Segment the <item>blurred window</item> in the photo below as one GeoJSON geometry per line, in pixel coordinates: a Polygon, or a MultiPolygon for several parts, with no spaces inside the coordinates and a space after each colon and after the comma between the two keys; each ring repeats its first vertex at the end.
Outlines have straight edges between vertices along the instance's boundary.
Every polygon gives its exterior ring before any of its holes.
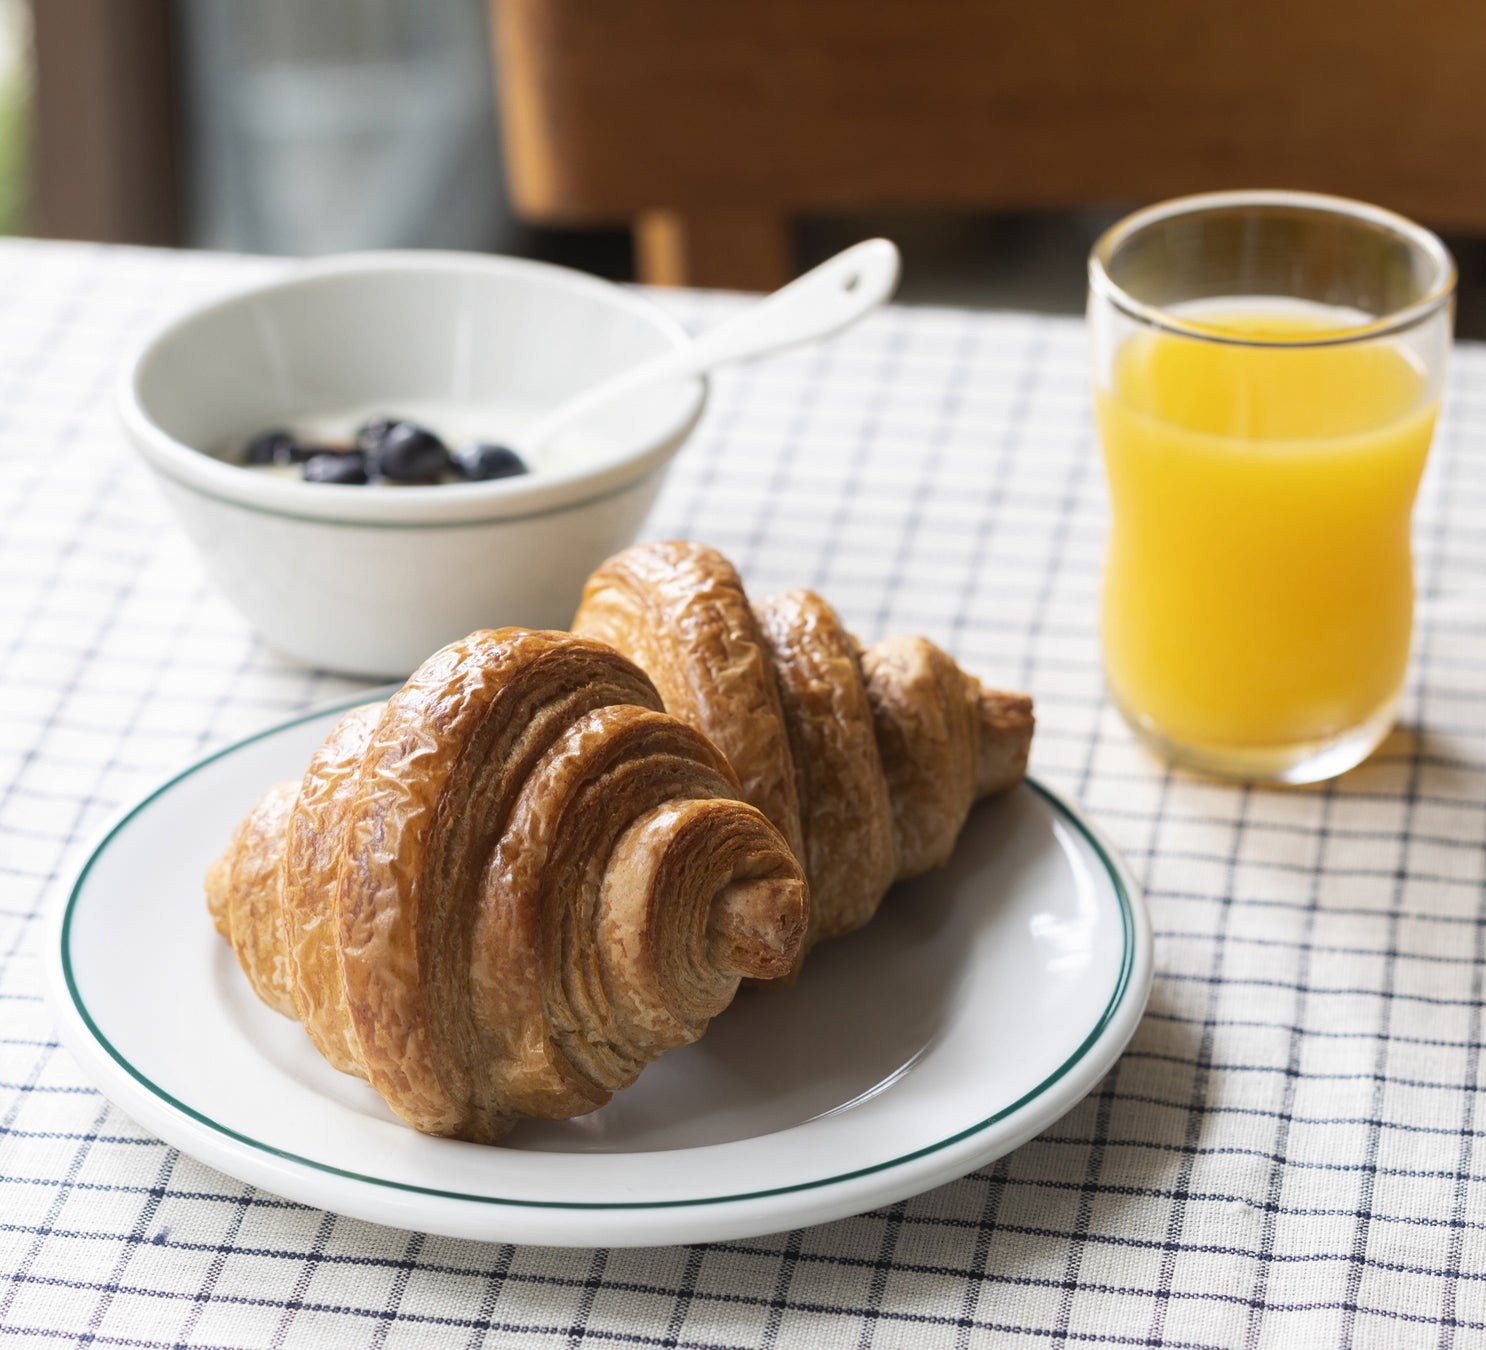
{"type": "Polygon", "coordinates": [[[476,0],[178,0],[175,10],[182,99],[185,242],[199,246],[254,252],[310,254],[369,247],[419,246],[499,248],[507,231],[485,4],[476,0]]]}

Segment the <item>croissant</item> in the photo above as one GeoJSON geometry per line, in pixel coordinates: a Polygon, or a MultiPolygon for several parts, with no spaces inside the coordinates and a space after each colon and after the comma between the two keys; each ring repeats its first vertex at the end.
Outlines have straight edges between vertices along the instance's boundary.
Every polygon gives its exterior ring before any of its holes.
{"type": "Polygon", "coordinates": [[[478,632],[435,653],[390,700],[347,712],[316,751],[301,782],[276,784],[255,804],[207,875],[208,908],[260,998],[300,1022],[334,1067],[364,1076],[403,1120],[424,1132],[486,1142],[498,1139],[522,1116],[564,1118],[594,1110],[665,1050],[690,1042],[730,1003],[743,978],[769,979],[792,969],[809,918],[802,871],[786,841],[759,811],[744,802],[734,770],[706,737],[666,714],[652,682],[624,657],[594,641],[566,634],[503,629],[478,632]]]}
{"type": "Polygon", "coordinates": [[[814,942],[854,930],[870,920],[892,882],[914,876],[946,862],[975,799],[1012,787],[1024,776],[1034,723],[1030,698],[985,688],[930,640],[897,637],[862,649],[824,599],[800,589],[750,604],[734,567],[717,550],[687,541],[636,545],[606,562],[589,578],[572,628],[620,650],[651,676],[669,711],[717,744],[737,772],[746,799],[767,815],[804,864],[810,891],[810,927],[800,955],[814,942]]]}

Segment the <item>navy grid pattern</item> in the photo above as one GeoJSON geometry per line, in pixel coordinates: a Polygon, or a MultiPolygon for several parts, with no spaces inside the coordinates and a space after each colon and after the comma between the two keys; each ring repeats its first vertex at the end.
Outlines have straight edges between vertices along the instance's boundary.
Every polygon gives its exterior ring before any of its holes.
{"type": "MultiPolygon", "coordinates": [[[[871,1347],[1107,1343],[1195,1347],[1486,1344],[1486,1113],[1480,1113],[1486,818],[1486,350],[1461,349],[1417,518],[1420,599],[1416,652],[1401,728],[1362,769],[1314,790],[1243,790],[1168,771],[1136,748],[1101,692],[1095,616],[1105,505],[1086,401],[1084,340],[1076,321],[936,308],[891,308],[837,341],[717,379],[714,405],[668,481],[650,532],[707,539],[731,554],[759,590],[807,583],[826,592],[863,637],[923,631],[995,682],[1031,689],[1039,703],[1035,771],[1083,802],[1114,835],[1146,889],[1157,933],[1157,975],[1149,1011],[1128,1052],[1093,1095],[1039,1138],[986,1170],[882,1211],[777,1237],[693,1247],[578,1252],[481,1244],[397,1232],[311,1210],[234,1182],[151,1139],[95,1093],[57,1043],[38,990],[38,912],[105,816],[196,754],[354,687],[289,665],[264,649],[209,587],[110,418],[109,385],[123,345],[167,309],[275,271],[274,262],[11,241],[0,252],[0,1342],[223,1347],[437,1344],[871,1347]]],[[[735,299],[679,292],[658,297],[690,325],[716,321],[735,299]]]]}

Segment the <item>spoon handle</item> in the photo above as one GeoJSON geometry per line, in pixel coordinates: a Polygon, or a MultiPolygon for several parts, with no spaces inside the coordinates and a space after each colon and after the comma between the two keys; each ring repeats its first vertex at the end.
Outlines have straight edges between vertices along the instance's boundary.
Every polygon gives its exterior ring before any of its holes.
{"type": "Polygon", "coordinates": [[[600,407],[645,385],[702,374],[722,365],[749,360],[829,335],[851,324],[891,296],[899,276],[900,254],[891,240],[869,239],[846,249],[730,319],[700,334],[694,341],[616,375],[573,398],[539,420],[521,440],[531,450],[544,444],[557,430],[596,411],[600,407]]]}

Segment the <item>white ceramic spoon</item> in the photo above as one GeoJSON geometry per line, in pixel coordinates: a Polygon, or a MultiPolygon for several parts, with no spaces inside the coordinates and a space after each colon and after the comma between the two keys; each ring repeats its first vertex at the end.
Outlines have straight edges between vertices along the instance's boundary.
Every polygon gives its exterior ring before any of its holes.
{"type": "Polygon", "coordinates": [[[856,244],[809,271],[736,316],[700,334],[690,344],[665,353],[579,393],[542,417],[520,436],[516,448],[526,458],[546,445],[556,433],[588,417],[610,402],[632,394],[649,385],[704,374],[722,365],[746,361],[828,335],[852,324],[889,297],[897,286],[901,259],[896,245],[879,237],[856,244]]]}

